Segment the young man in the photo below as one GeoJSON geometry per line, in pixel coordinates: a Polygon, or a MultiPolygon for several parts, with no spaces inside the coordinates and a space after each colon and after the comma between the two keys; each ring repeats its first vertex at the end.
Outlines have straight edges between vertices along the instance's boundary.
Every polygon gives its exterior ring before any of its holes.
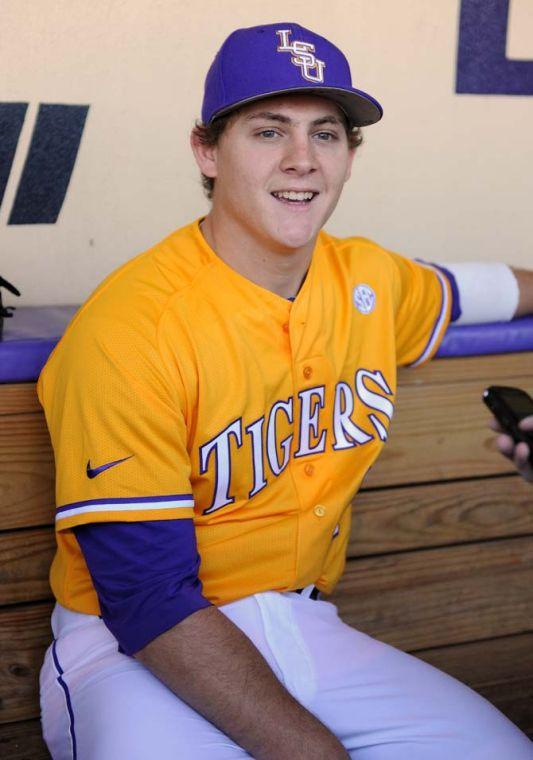
{"type": "MultiPolygon", "coordinates": [[[[213,202],[208,216],[181,229],[110,276],[80,310],[43,372],[38,386],[56,454],[58,551],[50,577],[58,601],[52,622],[56,639],[47,654],[41,678],[44,735],[54,758],[114,759],[242,758],[307,760],[355,757],[366,760],[533,757],[529,740],[495,708],[460,683],[424,663],[342,624],[333,605],[318,596],[332,590],[342,571],[349,532],[351,499],[384,443],[393,409],[397,364],[419,364],[432,356],[458,303],[453,276],[403,258],[363,239],[336,240],[322,231],[351,172],[359,126],[378,121],[382,109],[372,97],[353,88],[346,58],[331,43],[294,23],[238,30],[225,41],[207,76],[201,125],[192,132],[192,147],[213,202]]],[[[531,296],[507,267],[496,265],[497,281],[483,270],[500,295],[502,319],[531,308],[531,296]]]]}

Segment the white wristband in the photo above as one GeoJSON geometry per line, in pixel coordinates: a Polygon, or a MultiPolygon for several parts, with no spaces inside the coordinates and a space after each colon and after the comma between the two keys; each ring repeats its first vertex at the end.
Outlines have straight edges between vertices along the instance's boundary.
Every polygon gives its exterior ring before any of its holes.
{"type": "Polygon", "coordinates": [[[460,325],[504,321],[510,321],[514,316],[518,306],[520,294],[517,279],[509,266],[499,262],[454,262],[443,264],[455,277],[459,294],[461,310],[461,317],[453,324],[460,325]]]}

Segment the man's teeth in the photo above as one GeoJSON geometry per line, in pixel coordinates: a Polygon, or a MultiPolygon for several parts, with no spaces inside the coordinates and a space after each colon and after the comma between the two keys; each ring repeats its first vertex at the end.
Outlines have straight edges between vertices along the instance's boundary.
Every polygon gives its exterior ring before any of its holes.
{"type": "Polygon", "coordinates": [[[293,201],[310,201],[314,197],[315,193],[308,191],[301,192],[291,191],[282,191],[280,192],[274,192],[273,195],[278,198],[293,201]]]}

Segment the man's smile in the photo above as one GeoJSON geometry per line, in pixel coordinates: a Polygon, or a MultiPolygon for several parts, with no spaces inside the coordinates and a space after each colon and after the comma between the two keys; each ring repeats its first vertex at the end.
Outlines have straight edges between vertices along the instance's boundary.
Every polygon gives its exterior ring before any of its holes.
{"type": "Polygon", "coordinates": [[[281,190],[272,192],[271,195],[277,200],[283,203],[294,204],[308,204],[320,193],[310,190],[281,190]]]}

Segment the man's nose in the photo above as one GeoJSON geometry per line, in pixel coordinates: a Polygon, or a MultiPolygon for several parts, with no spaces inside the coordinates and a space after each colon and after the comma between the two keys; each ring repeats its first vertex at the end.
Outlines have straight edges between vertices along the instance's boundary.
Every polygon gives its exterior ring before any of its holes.
{"type": "Polygon", "coordinates": [[[281,169],[286,172],[291,172],[298,175],[304,175],[316,170],[316,158],[314,148],[308,136],[305,136],[295,136],[287,143],[287,147],[281,163],[281,169]]]}

